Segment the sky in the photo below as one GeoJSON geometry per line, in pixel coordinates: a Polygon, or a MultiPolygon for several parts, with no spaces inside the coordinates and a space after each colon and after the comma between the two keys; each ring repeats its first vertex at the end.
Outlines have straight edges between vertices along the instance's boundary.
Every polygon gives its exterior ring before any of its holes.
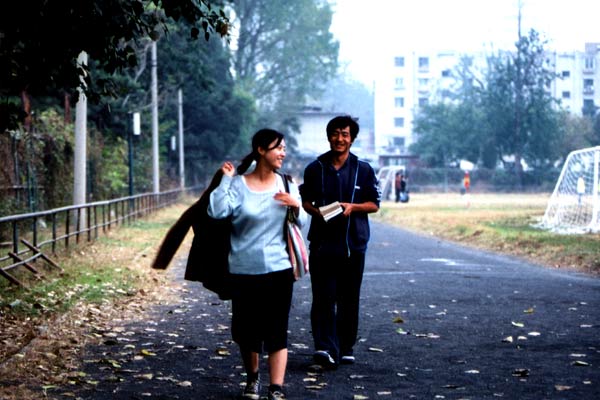
{"type": "Polygon", "coordinates": [[[546,48],[558,51],[583,51],[587,42],[600,42],[600,0],[330,0],[334,14],[330,31],[340,43],[340,64],[350,76],[370,87],[374,79],[373,66],[387,49],[418,51],[422,50],[491,51],[499,49],[513,49],[517,39],[519,2],[521,6],[521,30],[524,35],[533,28],[548,41],[546,48]]]}

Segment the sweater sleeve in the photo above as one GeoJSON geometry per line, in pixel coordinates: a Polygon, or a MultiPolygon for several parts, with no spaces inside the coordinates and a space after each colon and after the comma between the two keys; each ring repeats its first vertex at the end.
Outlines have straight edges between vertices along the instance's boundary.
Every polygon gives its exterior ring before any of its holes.
{"type": "Polygon", "coordinates": [[[208,207],[208,215],[213,218],[218,219],[226,218],[232,215],[234,210],[240,202],[240,197],[239,193],[235,188],[234,178],[224,175],[219,185],[211,192],[208,207]]]}
{"type": "MultiPolygon", "coordinates": [[[[308,218],[307,215],[306,211],[303,209],[302,205],[300,205],[299,209],[299,213],[296,219],[296,222],[298,226],[303,227],[306,223],[308,218]]],[[[301,204],[302,202],[298,185],[296,183],[292,183],[290,186],[290,194],[301,204]]]]}

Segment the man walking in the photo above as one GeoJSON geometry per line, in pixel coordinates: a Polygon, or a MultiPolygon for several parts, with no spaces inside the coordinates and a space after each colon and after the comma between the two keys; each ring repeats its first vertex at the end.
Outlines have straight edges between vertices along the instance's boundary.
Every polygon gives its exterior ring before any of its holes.
{"type": "Polygon", "coordinates": [[[320,156],[306,167],[301,192],[303,207],[312,217],[308,236],[310,253],[309,262],[312,290],[311,324],[315,350],[314,357],[316,362],[327,368],[335,368],[340,363],[355,363],[353,350],[357,337],[358,328],[360,292],[365,262],[365,256],[370,235],[368,213],[378,212],[381,196],[375,174],[371,166],[349,151],[359,132],[359,124],[351,116],[338,116],[329,121],[326,129],[330,150],[320,156]],[[319,207],[333,205],[332,210],[338,203],[343,212],[337,214],[328,212],[325,219],[319,207]],[[334,215],[330,220],[328,215],[334,215]]]}

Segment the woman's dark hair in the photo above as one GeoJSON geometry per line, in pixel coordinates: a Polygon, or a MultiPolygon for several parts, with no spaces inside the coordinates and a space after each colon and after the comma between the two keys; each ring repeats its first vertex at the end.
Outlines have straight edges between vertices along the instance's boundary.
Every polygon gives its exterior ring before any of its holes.
{"type": "Polygon", "coordinates": [[[240,175],[245,173],[253,162],[258,160],[259,156],[258,148],[261,148],[265,150],[270,150],[278,147],[284,138],[283,134],[272,129],[261,129],[255,133],[252,139],[252,152],[247,155],[241,162],[241,163],[237,168],[237,173],[240,175]],[[269,147],[271,143],[276,140],[275,146],[269,147]]]}
{"type": "Polygon", "coordinates": [[[359,126],[356,119],[349,115],[344,115],[335,117],[331,120],[329,122],[326,128],[327,136],[328,138],[334,133],[336,129],[342,129],[350,126],[350,133],[352,141],[355,140],[359,132],[359,126]]]}

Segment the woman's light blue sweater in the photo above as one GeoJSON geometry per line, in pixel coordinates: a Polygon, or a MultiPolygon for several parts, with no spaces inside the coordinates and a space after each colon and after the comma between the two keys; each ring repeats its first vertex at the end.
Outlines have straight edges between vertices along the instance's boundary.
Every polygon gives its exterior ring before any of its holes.
{"type": "MultiPolygon", "coordinates": [[[[253,275],[264,274],[291,268],[284,238],[284,226],[287,208],[273,198],[276,193],[285,191],[283,180],[281,176],[277,175],[276,184],[270,189],[260,192],[249,190],[244,177],[239,175],[232,177],[224,175],[219,186],[211,193],[208,214],[213,218],[219,219],[231,216],[232,220],[231,249],[229,256],[229,269],[232,274],[248,274],[253,275]]],[[[297,184],[289,183],[290,194],[301,203],[297,184]]],[[[300,227],[306,222],[307,216],[301,206],[298,221],[300,227]]]]}

